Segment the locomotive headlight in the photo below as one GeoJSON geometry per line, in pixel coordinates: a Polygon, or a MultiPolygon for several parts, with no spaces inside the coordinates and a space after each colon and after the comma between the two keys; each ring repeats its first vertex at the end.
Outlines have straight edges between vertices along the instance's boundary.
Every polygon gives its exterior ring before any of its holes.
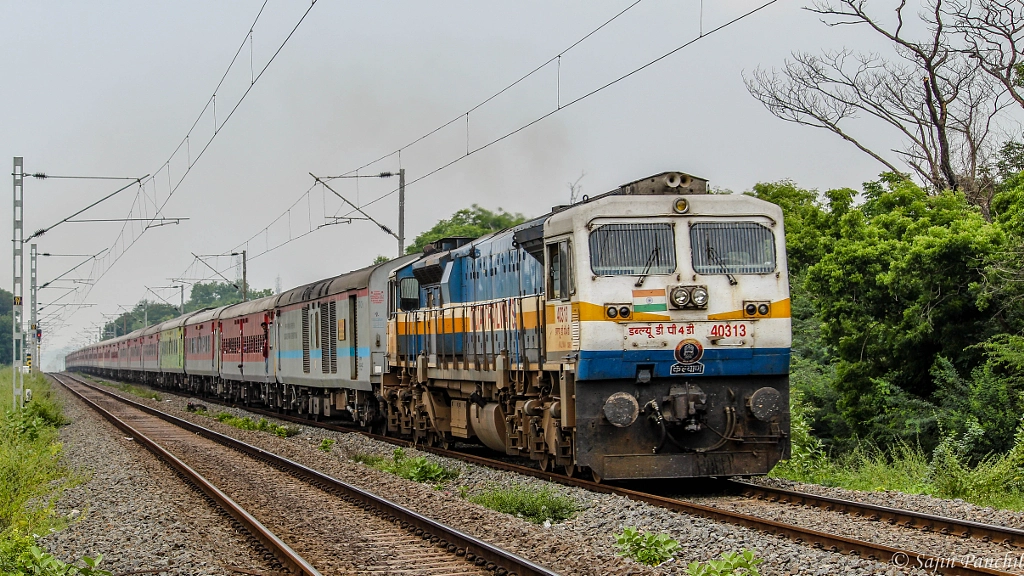
{"type": "Polygon", "coordinates": [[[674,212],[682,214],[687,212],[689,207],[688,201],[684,198],[677,198],[674,203],[674,212]]]}
{"type": "Polygon", "coordinates": [[[618,315],[618,311],[616,307],[614,306],[609,306],[606,310],[606,315],[610,318],[616,318],[618,315]]]}
{"type": "Polygon", "coordinates": [[[691,295],[693,304],[699,307],[703,307],[707,304],[709,297],[708,291],[704,288],[698,286],[693,290],[691,295]]]}
{"type": "Polygon", "coordinates": [[[691,296],[689,291],[685,287],[680,286],[671,290],[671,297],[673,305],[679,308],[685,307],[690,301],[691,296]]]}
{"type": "Polygon", "coordinates": [[[630,315],[630,310],[627,306],[623,306],[619,308],[619,313],[620,317],[624,318],[628,318],[630,315]]]}

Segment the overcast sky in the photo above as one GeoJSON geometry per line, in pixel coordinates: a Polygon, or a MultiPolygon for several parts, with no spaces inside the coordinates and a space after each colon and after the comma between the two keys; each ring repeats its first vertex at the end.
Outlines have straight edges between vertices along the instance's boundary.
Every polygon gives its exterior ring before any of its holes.
{"type": "MultiPolygon", "coordinates": [[[[394,256],[398,243],[368,221],[319,227],[346,212],[332,193],[314,184],[308,173],[337,176],[397,149],[460,115],[561,51],[623,9],[633,1],[412,2],[401,1],[354,2],[319,0],[226,123],[224,119],[310,5],[296,0],[270,0],[216,97],[217,137],[210,141],[216,119],[210,105],[176,155],[174,151],[200,115],[263,5],[262,0],[179,2],[2,2],[2,69],[0,161],[23,155],[27,171],[61,175],[154,177],[141,190],[135,185],[80,217],[98,218],[151,217],[156,213],[190,220],[141,232],[141,223],[67,223],[37,239],[40,251],[58,254],[105,254],[67,276],[96,284],[58,281],[40,293],[40,303],[49,303],[74,286],[81,288],[58,301],[96,304],[44,322],[44,347],[51,352],[97,334],[104,317],[145,298],[158,299],[146,287],[167,286],[183,274],[190,281],[214,275],[191,256],[249,249],[249,282],[254,288],[291,287],[367,265],[379,254],[394,256]],[[310,230],[314,232],[264,254],[269,249],[310,230]]],[[[653,66],[417,183],[407,189],[407,238],[472,203],[536,216],[569,199],[568,183],[582,177],[583,193],[595,194],[654,173],[677,169],[709,179],[713,185],[741,192],[758,182],[790,179],[810,188],[856,187],[878,175],[880,166],[831,134],[778,121],[747,93],[741,75],[758,67],[779,66],[791,51],[845,46],[884,50],[858,29],[825,27],[796,0],[781,0],[741,22],[706,37],[653,66]]],[[[474,149],[565,104],[764,2],[677,0],[645,0],[544,69],[468,116],[468,148],[474,149]]],[[[28,180],[25,185],[26,234],[51,224],[124,185],[123,181],[28,180]]],[[[438,133],[364,170],[363,174],[405,168],[410,182],[467,152],[467,123],[464,117],[438,133]]],[[[334,180],[331,187],[361,205],[397,187],[397,179],[334,180]]],[[[40,285],[84,259],[50,256],[39,261],[40,285]]],[[[394,194],[366,208],[371,215],[397,230],[397,198],[394,194]]],[[[236,275],[230,256],[206,260],[231,279],[236,275]]],[[[10,252],[3,253],[2,287],[11,288],[10,252]]],[[[882,132],[874,139],[883,149],[900,145],[882,132]]],[[[160,296],[177,303],[177,291],[156,287],[160,296]]],[[[2,203],[5,222],[11,222],[10,201],[2,203]]]]}

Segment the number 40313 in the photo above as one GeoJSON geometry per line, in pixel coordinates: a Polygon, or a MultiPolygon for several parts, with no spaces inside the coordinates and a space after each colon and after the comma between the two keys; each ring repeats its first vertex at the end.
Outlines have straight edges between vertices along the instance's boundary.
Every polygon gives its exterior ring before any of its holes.
{"type": "Polygon", "coordinates": [[[743,337],[747,336],[747,326],[744,324],[738,324],[734,325],[730,324],[717,324],[712,326],[710,333],[710,336],[717,337],[743,337]]]}

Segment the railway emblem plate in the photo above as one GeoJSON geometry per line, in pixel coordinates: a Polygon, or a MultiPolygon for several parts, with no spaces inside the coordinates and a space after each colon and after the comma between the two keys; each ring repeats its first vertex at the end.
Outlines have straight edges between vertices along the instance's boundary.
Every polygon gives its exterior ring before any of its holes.
{"type": "Polygon", "coordinates": [[[677,363],[670,367],[670,375],[703,374],[704,370],[704,365],[699,361],[703,355],[703,347],[698,340],[690,338],[679,341],[675,348],[674,355],[677,363]]]}

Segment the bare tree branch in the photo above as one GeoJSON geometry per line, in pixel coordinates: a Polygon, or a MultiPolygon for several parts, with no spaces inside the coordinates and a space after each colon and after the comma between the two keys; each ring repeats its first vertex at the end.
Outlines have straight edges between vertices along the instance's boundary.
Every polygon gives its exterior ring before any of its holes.
{"type": "MultiPolygon", "coordinates": [[[[976,64],[981,50],[966,51],[954,40],[967,36],[960,11],[968,9],[958,2],[980,1],[994,14],[999,6],[1005,19],[1024,26],[1023,18],[1011,19],[1005,13],[1008,4],[1024,5],[1020,0],[925,0],[927,9],[916,15],[927,35],[918,41],[904,35],[907,30],[922,30],[921,26],[908,24],[907,1],[902,0],[895,9],[895,24],[887,24],[882,16],[868,13],[866,0],[816,0],[806,9],[821,16],[826,26],[860,25],[888,41],[894,47],[895,57],[857,53],[847,49],[814,55],[795,51],[782,69],[769,72],[759,68],[744,78],[748,91],[774,115],[784,120],[828,130],[853,144],[893,172],[900,173],[896,166],[851,132],[856,121],[870,116],[894,128],[903,138],[902,146],[892,151],[932,190],[961,190],[987,213],[992,190],[990,160],[996,147],[993,123],[1007,109],[1006,85],[976,64]]],[[[1021,62],[1004,58],[1012,66],[1021,62]]]]}
{"type": "Polygon", "coordinates": [[[952,0],[949,4],[948,14],[954,18],[953,29],[964,38],[966,46],[962,50],[975,60],[981,69],[1001,84],[1017,104],[1024,108],[1024,10],[1024,3],[1019,0],[952,0]]]}

